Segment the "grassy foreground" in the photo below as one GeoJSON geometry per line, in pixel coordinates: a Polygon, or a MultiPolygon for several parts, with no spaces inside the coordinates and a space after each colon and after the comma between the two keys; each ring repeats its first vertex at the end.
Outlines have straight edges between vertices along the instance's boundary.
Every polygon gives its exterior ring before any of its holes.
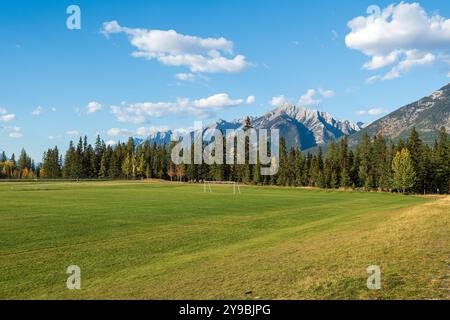
{"type": "Polygon", "coordinates": [[[111,299],[326,299],[449,299],[450,215],[450,198],[428,199],[403,195],[260,187],[242,187],[242,195],[234,197],[231,186],[212,186],[213,193],[203,193],[203,186],[148,182],[91,182],[87,183],[0,183],[0,299],[111,299]],[[66,285],[66,267],[76,264],[81,268],[81,290],[67,290],[66,285]],[[367,290],[368,265],[380,265],[382,290],[367,290]]]}

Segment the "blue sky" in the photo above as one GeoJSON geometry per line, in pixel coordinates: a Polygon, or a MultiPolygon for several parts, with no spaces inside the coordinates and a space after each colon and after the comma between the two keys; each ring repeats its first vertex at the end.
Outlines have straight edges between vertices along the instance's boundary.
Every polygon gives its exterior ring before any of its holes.
{"type": "Polygon", "coordinates": [[[119,141],[132,134],[146,134],[159,127],[175,128],[192,126],[194,120],[210,121],[219,118],[230,120],[247,115],[259,115],[286,101],[325,111],[340,119],[370,122],[395,109],[428,94],[449,82],[450,62],[448,51],[450,44],[450,3],[443,1],[421,1],[417,4],[382,1],[229,1],[19,1],[0,1],[0,150],[18,153],[23,146],[38,162],[47,147],[57,145],[64,150],[70,140],[78,134],[88,136],[91,142],[99,132],[105,140],[119,141]],[[73,3],[81,8],[81,30],[68,30],[66,8],[73,3]],[[381,17],[374,17],[378,12],[367,13],[367,8],[374,4],[379,5],[381,17]],[[405,31],[396,35],[396,30],[405,31]]]}

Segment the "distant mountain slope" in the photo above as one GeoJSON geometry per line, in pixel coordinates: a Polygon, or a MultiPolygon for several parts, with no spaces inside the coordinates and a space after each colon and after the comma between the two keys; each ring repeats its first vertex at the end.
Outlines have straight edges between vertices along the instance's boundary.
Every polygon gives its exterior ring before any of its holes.
{"type": "MultiPolygon", "coordinates": [[[[285,104],[259,117],[251,117],[252,126],[256,129],[280,129],[280,137],[284,137],[288,148],[293,147],[299,147],[303,150],[335,140],[343,136],[352,134],[360,130],[360,126],[349,121],[340,121],[325,112],[307,109],[303,107],[297,107],[293,105],[285,104]]],[[[237,129],[243,127],[245,123],[245,118],[241,118],[230,122],[221,119],[205,127],[205,130],[210,128],[219,129],[223,131],[227,129],[237,129]]],[[[146,140],[152,143],[168,143],[174,132],[168,131],[166,132],[158,132],[148,137],[146,140]]]]}
{"type": "Polygon", "coordinates": [[[346,135],[354,133],[361,129],[358,125],[346,120],[342,121],[338,120],[327,113],[315,110],[311,110],[303,107],[297,107],[293,105],[286,104],[269,112],[253,121],[254,128],[259,129],[279,129],[281,136],[285,138],[286,142],[288,148],[293,147],[298,147],[303,150],[319,145],[325,144],[346,135]]]}
{"type": "Polygon", "coordinates": [[[439,134],[439,129],[443,126],[450,131],[450,83],[444,87],[434,92],[430,95],[403,107],[370,124],[363,130],[352,135],[349,140],[350,145],[357,144],[366,130],[371,137],[379,133],[391,137],[395,140],[401,138],[406,139],[414,126],[424,142],[432,144],[439,134]]]}

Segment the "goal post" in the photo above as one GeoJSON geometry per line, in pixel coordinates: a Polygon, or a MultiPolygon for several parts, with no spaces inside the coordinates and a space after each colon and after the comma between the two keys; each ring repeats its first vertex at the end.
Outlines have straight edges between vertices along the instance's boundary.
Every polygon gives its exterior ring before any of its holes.
{"type": "Polygon", "coordinates": [[[211,193],[213,192],[211,186],[212,185],[232,185],[233,187],[233,194],[236,195],[240,195],[241,193],[241,191],[240,186],[238,182],[228,181],[211,181],[205,180],[204,183],[204,193],[208,193],[207,192],[211,193]]]}

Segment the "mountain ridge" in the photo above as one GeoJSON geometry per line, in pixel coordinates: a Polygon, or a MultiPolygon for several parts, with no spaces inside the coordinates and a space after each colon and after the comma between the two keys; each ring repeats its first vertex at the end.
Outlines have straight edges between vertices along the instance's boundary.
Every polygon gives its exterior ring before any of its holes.
{"type": "Polygon", "coordinates": [[[381,134],[395,140],[407,138],[413,127],[417,130],[421,138],[425,143],[432,144],[438,137],[440,128],[445,127],[447,131],[450,131],[450,83],[440,89],[433,92],[429,95],[422,98],[416,101],[403,106],[375,121],[366,126],[364,129],[350,136],[349,141],[349,145],[356,145],[361,139],[365,131],[372,137],[377,134],[381,134]]]}
{"type": "MultiPolygon", "coordinates": [[[[295,147],[299,147],[304,150],[333,141],[345,135],[349,135],[360,130],[362,126],[347,120],[339,120],[327,112],[299,107],[292,104],[284,104],[267,112],[261,116],[257,117],[249,117],[253,128],[258,129],[279,129],[281,137],[285,139],[287,148],[295,147]]],[[[228,129],[239,129],[245,126],[247,117],[228,121],[220,119],[204,127],[204,130],[211,129],[218,129],[224,131],[228,129]]],[[[154,143],[160,144],[164,143],[168,144],[173,136],[177,132],[170,130],[163,132],[158,132],[149,136],[144,140],[154,143]]]]}

